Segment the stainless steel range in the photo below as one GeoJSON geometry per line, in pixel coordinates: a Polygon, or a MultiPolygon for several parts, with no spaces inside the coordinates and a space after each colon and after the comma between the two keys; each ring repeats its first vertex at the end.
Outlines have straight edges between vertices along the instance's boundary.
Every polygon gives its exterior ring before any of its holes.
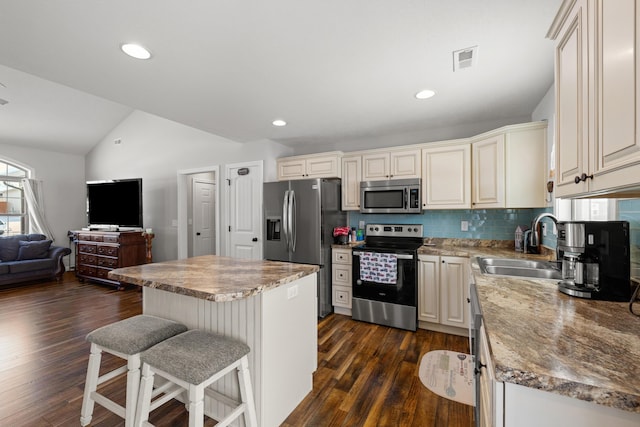
{"type": "Polygon", "coordinates": [[[366,244],[352,249],[353,260],[352,267],[353,286],[352,319],[415,331],[417,327],[417,250],[423,243],[423,225],[367,224],[366,229],[366,244]]]}

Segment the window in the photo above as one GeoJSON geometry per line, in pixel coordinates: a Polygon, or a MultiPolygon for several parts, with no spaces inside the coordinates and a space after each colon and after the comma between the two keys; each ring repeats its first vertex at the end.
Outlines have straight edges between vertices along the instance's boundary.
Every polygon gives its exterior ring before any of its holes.
{"type": "Polygon", "coordinates": [[[13,235],[25,233],[27,229],[27,222],[26,207],[22,185],[22,179],[26,178],[30,175],[26,169],[2,160],[0,160],[0,235],[13,235]]]}

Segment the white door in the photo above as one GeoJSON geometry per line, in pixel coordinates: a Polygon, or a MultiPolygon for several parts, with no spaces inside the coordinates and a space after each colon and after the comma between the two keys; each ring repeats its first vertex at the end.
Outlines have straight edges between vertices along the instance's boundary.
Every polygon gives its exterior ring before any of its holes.
{"type": "Polygon", "coordinates": [[[228,224],[227,255],[232,257],[250,259],[262,259],[262,188],[263,184],[262,169],[262,162],[251,162],[251,163],[227,165],[226,170],[228,189],[228,224]]]}
{"type": "Polygon", "coordinates": [[[198,179],[193,179],[193,256],[215,254],[215,183],[209,181],[198,179]]]}

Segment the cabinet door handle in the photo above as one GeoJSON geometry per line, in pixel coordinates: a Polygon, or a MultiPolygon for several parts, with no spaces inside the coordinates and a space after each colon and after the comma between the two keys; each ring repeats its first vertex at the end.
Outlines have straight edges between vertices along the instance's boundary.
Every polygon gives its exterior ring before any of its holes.
{"type": "Polygon", "coordinates": [[[593,179],[593,174],[589,175],[585,174],[587,173],[583,173],[579,176],[574,177],[574,181],[577,185],[578,184],[582,181],[586,181],[588,179],[593,179]]]}

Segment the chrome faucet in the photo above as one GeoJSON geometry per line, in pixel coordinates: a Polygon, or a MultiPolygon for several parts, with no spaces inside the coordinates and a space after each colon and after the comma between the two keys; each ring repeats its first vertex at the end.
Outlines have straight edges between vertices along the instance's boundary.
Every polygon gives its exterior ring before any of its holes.
{"type": "Polygon", "coordinates": [[[546,212],[539,214],[533,219],[531,229],[530,246],[538,246],[539,242],[539,237],[537,229],[539,223],[541,219],[547,217],[551,219],[557,227],[558,220],[553,214],[546,212]]]}

